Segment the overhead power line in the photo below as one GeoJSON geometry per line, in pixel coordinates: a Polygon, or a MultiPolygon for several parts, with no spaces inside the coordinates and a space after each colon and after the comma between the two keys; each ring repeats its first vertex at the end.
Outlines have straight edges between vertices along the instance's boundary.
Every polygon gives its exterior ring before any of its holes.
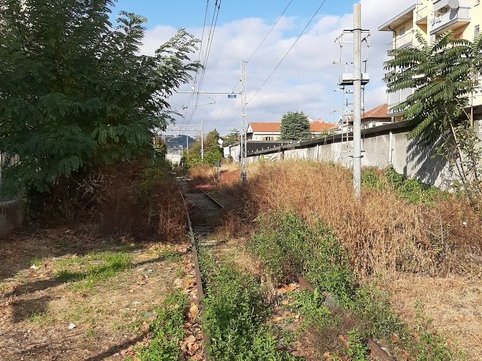
{"type": "Polygon", "coordinates": [[[248,104],[256,97],[265,85],[266,85],[273,75],[279,68],[301,37],[305,32],[314,19],[317,15],[326,2],[326,0],[323,0],[309,20],[303,29],[299,34],[288,50],[286,52],[265,80],[257,90],[253,96],[248,100],[248,104]]]}
{"type": "Polygon", "coordinates": [[[255,55],[259,50],[271,33],[277,25],[290,6],[294,0],[290,0],[280,15],[270,29],[257,47],[253,52],[248,58],[246,62],[249,63],[255,55]]]}
{"type": "Polygon", "coordinates": [[[199,61],[201,64],[200,70],[196,73],[193,84],[193,90],[190,96],[187,108],[190,109],[190,114],[186,123],[190,124],[199,106],[200,91],[201,91],[203,85],[205,73],[207,68],[212,45],[215,31],[219,15],[222,0],[216,0],[214,6],[211,18],[211,21],[208,32],[206,27],[209,11],[209,0],[206,3],[206,8],[204,16],[204,22],[199,53],[199,61]],[[192,98],[195,98],[194,105],[195,106],[191,107],[192,98]],[[204,38],[207,32],[207,40],[204,38]]]}
{"type": "MultiPolygon", "coordinates": [[[[257,53],[279,22],[293,2],[295,0],[289,0],[287,4],[281,13],[277,18],[277,19],[273,24],[262,40],[258,45],[256,48],[247,59],[246,64],[250,62],[257,53]]],[[[234,83],[232,87],[232,93],[235,93],[240,83],[240,79],[237,79],[234,83]]],[[[216,120],[217,120],[221,119],[225,112],[227,108],[225,107],[222,112],[217,118],[216,120]]]]}

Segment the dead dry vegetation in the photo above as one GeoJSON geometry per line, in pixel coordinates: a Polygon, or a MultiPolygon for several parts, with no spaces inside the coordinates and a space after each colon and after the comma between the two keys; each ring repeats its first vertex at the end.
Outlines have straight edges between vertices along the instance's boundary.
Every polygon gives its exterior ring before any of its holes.
{"type": "Polygon", "coordinates": [[[381,171],[367,170],[364,175],[363,196],[360,203],[353,199],[350,171],[334,165],[309,162],[288,161],[274,164],[262,163],[250,168],[248,184],[240,185],[231,169],[221,173],[214,183],[214,191],[241,205],[226,218],[224,231],[231,236],[249,235],[257,226],[255,221],[261,214],[285,212],[299,215],[313,224],[320,221],[331,229],[346,251],[355,274],[360,283],[375,283],[390,293],[393,307],[404,321],[416,331],[423,322],[423,328],[440,333],[454,350],[461,349],[468,360],[480,360],[480,330],[482,326],[480,305],[482,300],[482,215],[480,211],[467,204],[462,197],[429,189],[415,188],[412,183],[398,188],[384,178],[381,171]]]}
{"type": "Polygon", "coordinates": [[[130,237],[102,237],[88,229],[55,228],[28,234],[18,234],[0,242],[0,256],[3,261],[0,267],[0,347],[2,360],[88,360],[121,359],[134,356],[147,342],[150,326],[156,316],[156,307],[175,289],[186,290],[194,287],[191,261],[187,246],[182,244],[136,243],[130,237]]]}
{"type": "Polygon", "coordinates": [[[361,202],[356,202],[353,198],[350,171],[334,165],[305,162],[285,162],[274,165],[270,164],[261,164],[253,173],[246,189],[246,208],[252,219],[262,213],[273,211],[293,211],[309,220],[320,220],[334,231],[336,238],[343,244],[349,255],[354,270],[361,279],[373,275],[385,275],[396,272],[428,273],[435,275],[469,272],[475,276],[480,275],[482,248],[482,215],[455,195],[439,194],[430,205],[411,202],[402,198],[395,190],[364,187],[361,202]]]}
{"type": "MultiPolygon", "coordinates": [[[[99,169],[73,179],[63,179],[47,194],[29,194],[29,225],[25,230],[0,241],[0,348],[0,360],[66,360],[147,359],[145,355],[152,351],[150,340],[156,332],[155,326],[165,299],[171,299],[173,294],[181,294],[189,308],[195,297],[194,270],[186,237],[186,212],[179,189],[166,163],[140,159],[136,162],[126,162],[99,169]]],[[[192,324],[184,330],[181,323],[180,337],[182,342],[195,338],[192,324]]],[[[178,346],[177,353],[187,352],[187,346],[182,350],[178,346]]]]}

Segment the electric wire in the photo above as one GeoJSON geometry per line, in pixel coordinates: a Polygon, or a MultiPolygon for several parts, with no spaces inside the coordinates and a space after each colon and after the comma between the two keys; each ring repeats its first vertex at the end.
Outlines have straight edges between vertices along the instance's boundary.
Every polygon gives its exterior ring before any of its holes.
{"type": "Polygon", "coordinates": [[[263,83],[261,85],[256,91],[254,95],[248,100],[247,104],[248,104],[255,98],[268,82],[284,61],[290,53],[291,51],[312,22],[326,2],[326,0],[323,0],[309,20],[290,47],[279,61],[272,71],[270,73],[263,83]]]}
{"type": "Polygon", "coordinates": [[[290,6],[294,0],[290,0],[284,9],[275,22],[265,36],[257,47],[253,52],[248,58],[246,62],[249,63],[259,50],[271,33],[277,25],[290,6]]]}
{"type": "MultiPolygon", "coordinates": [[[[246,104],[247,105],[252,102],[255,98],[261,91],[281,65],[288,56],[291,51],[310,25],[314,19],[318,14],[326,2],[328,0],[323,0],[318,7],[297,37],[289,48],[270,73],[263,83],[259,86],[254,95],[250,97],[246,104]]],[[[230,123],[236,119],[241,113],[241,110],[231,119],[230,123]]]]}
{"type": "MultiPolygon", "coordinates": [[[[201,39],[200,43],[199,50],[198,62],[201,63],[201,59],[204,41],[205,31],[206,29],[207,17],[209,9],[209,1],[211,0],[206,0],[206,4],[204,14],[203,25],[201,39]]],[[[192,92],[189,97],[185,112],[184,111],[184,118],[187,114],[188,110],[189,109],[194,96],[194,92],[192,92]]],[[[199,71],[196,71],[196,73],[194,77],[193,84],[194,88],[196,87],[199,71]]]]}
{"type": "MultiPolygon", "coordinates": [[[[247,62],[245,63],[249,63],[257,53],[260,49],[269,36],[275,28],[279,22],[293,2],[295,0],[289,0],[287,4],[283,10],[264,37],[255,49],[248,58],[247,62]]],[[[231,93],[235,93],[240,83],[240,79],[237,79],[232,87],[232,89],[231,93]]],[[[216,119],[216,121],[217,121],[223,117],[227,109],[227,107],[225,107],[221,113],[216,119]]]]}
{"type": "MultiPolygon", "coordinates": [[[[202,67],[199,73],[198,81],[194,86],[195,99],[195,103],[190,115],[189,119],[187,123],[189,124],[194,116],[199,106],[199,99],[202,88],[211,50],[218,19],[222,0],[216,0],[214,6],[213,14],[211,20],[210,28],[206,46],[205,45],[204,57],[201,63],[202,67]]],[[[201,51],[200,56],[202,57],[201,51]]]]}

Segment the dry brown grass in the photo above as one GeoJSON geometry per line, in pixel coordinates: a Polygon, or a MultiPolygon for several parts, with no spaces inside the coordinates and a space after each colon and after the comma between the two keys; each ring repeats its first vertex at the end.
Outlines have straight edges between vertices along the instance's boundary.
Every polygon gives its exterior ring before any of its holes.
{"type": "Polygon", "coordinates": [[[199,183],[197,182],[204,183],[209,183],[213,182],[216,178],[217,171],[216,168],[210,165],[198,165],[190,168],[188,172],[188,175],[194,182],[199,183]]]}
{"type": "Polygon", "coordinates": [[[106,170],[105,180],[98,192],[102,194],[102,198],[99,202],[100,228],[104,233],[117,234],[127,233],[138,239],[153,239],[171,242],[181,242],[185,239],[186,231],[186,215],[182,197],[174,179],[167,174],[167,170],[161,168],[147,167],[143,164],[128,163],[106,170]]]}
{"type": "Polygon", "coordinates": [[[16,234],[0,242],[0,259],[5,260],[0,267],[0,359],[5,361],[80,360],[111,360],[125,359],[134,355],[133,347],[145,341],[150,323],[155,317],[155,309],[173,288],[191,289],[194,281],[190,257],[187,245],[180,245],[152,243],[131,244],[131,238],[101,238],[88,229],[76,231],[64,228],[42,230],[34,234],[16,234]],[[131,267],[98,280],[90,286],[81,279],[68,282],[62,280],[57,276],[60,269],[76,273],[91,267],[99,267],[99,263],[106,252],[127,254],[131,261],[131,267]],[[69,329],[70,323],[75,324],[75,328],[69,329]]]}
{"type": "Polygon", "coordinates": [[[429,328],[437,330],[450,344],[465,351],[467,355],[467,360],[482,360],[482,316],[482,305],[481,301],[482,293],[482,285],[479,279],[469,279],[461,276],[439,277],[432,277],[420,275],[411,275],[403,274],[389,280],[383,285],[392,295],[392,304],[402,319],[412,326],[421,322],[416,315],[421,312],[428,322],[429,328]]]}
{"type": "Polygon", "coordinates": [[[469,253],[481,254],[482,217],[461,201],[453,197],[432,207],[408,203],[393,191],[363,190],[362,200],[358,202],[353,198],[350,172],[338,166],[308,162],[287,161],[281,163],[261,165],[250,178],[246,194],[247,198],[246,203],[252,218],[261,213],[275,210],[296,212],[310,220],[319,219],[328,226],[332,228],[349,253],[352,265],[360,277],[375,274],[384,274],[402,271],[413,272],[445,273],[458,270],[459,266],[452,256],[469,253]]]}

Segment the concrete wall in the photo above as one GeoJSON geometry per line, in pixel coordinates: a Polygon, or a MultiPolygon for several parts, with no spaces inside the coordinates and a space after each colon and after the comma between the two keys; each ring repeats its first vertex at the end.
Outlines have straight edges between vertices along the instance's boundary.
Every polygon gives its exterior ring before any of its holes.
{"type": "MultiPolygon", "coordinates": [[[[380,134],[372,133],[364,137],[362,141],[362,166],[372,166],[382,168],[392,166],[397,172],[406,176],[443,189],[448,189],[457,178],[455,173],[444,159],[434,155],[434,146],[429,148],[420,146],[417,142],[407,139],[407,131],[388,130],[380,134]]],[[[275,161],[286,159],[312,160],[337,163],[347,167],[352,167],[352,141],[343,141],[338,139],[325,143],[321,140],[316,144],[294,144],[289,147],[284,147],[280,150],[254,153],[248,155],[249,162],[256,162],[260,160],[275,161]]],[[[482,121],[478,120],[475,125],[479,136],[482,140],[482,121]]]]}
{"type": "Polygon", "coordinates": [[[0,238],[6,237],[9,234],[16,228],[20,226],[23,222],[24,211],[22,202],[19,200],[14,200],[12,201],[0,201],[0,238]]]}

